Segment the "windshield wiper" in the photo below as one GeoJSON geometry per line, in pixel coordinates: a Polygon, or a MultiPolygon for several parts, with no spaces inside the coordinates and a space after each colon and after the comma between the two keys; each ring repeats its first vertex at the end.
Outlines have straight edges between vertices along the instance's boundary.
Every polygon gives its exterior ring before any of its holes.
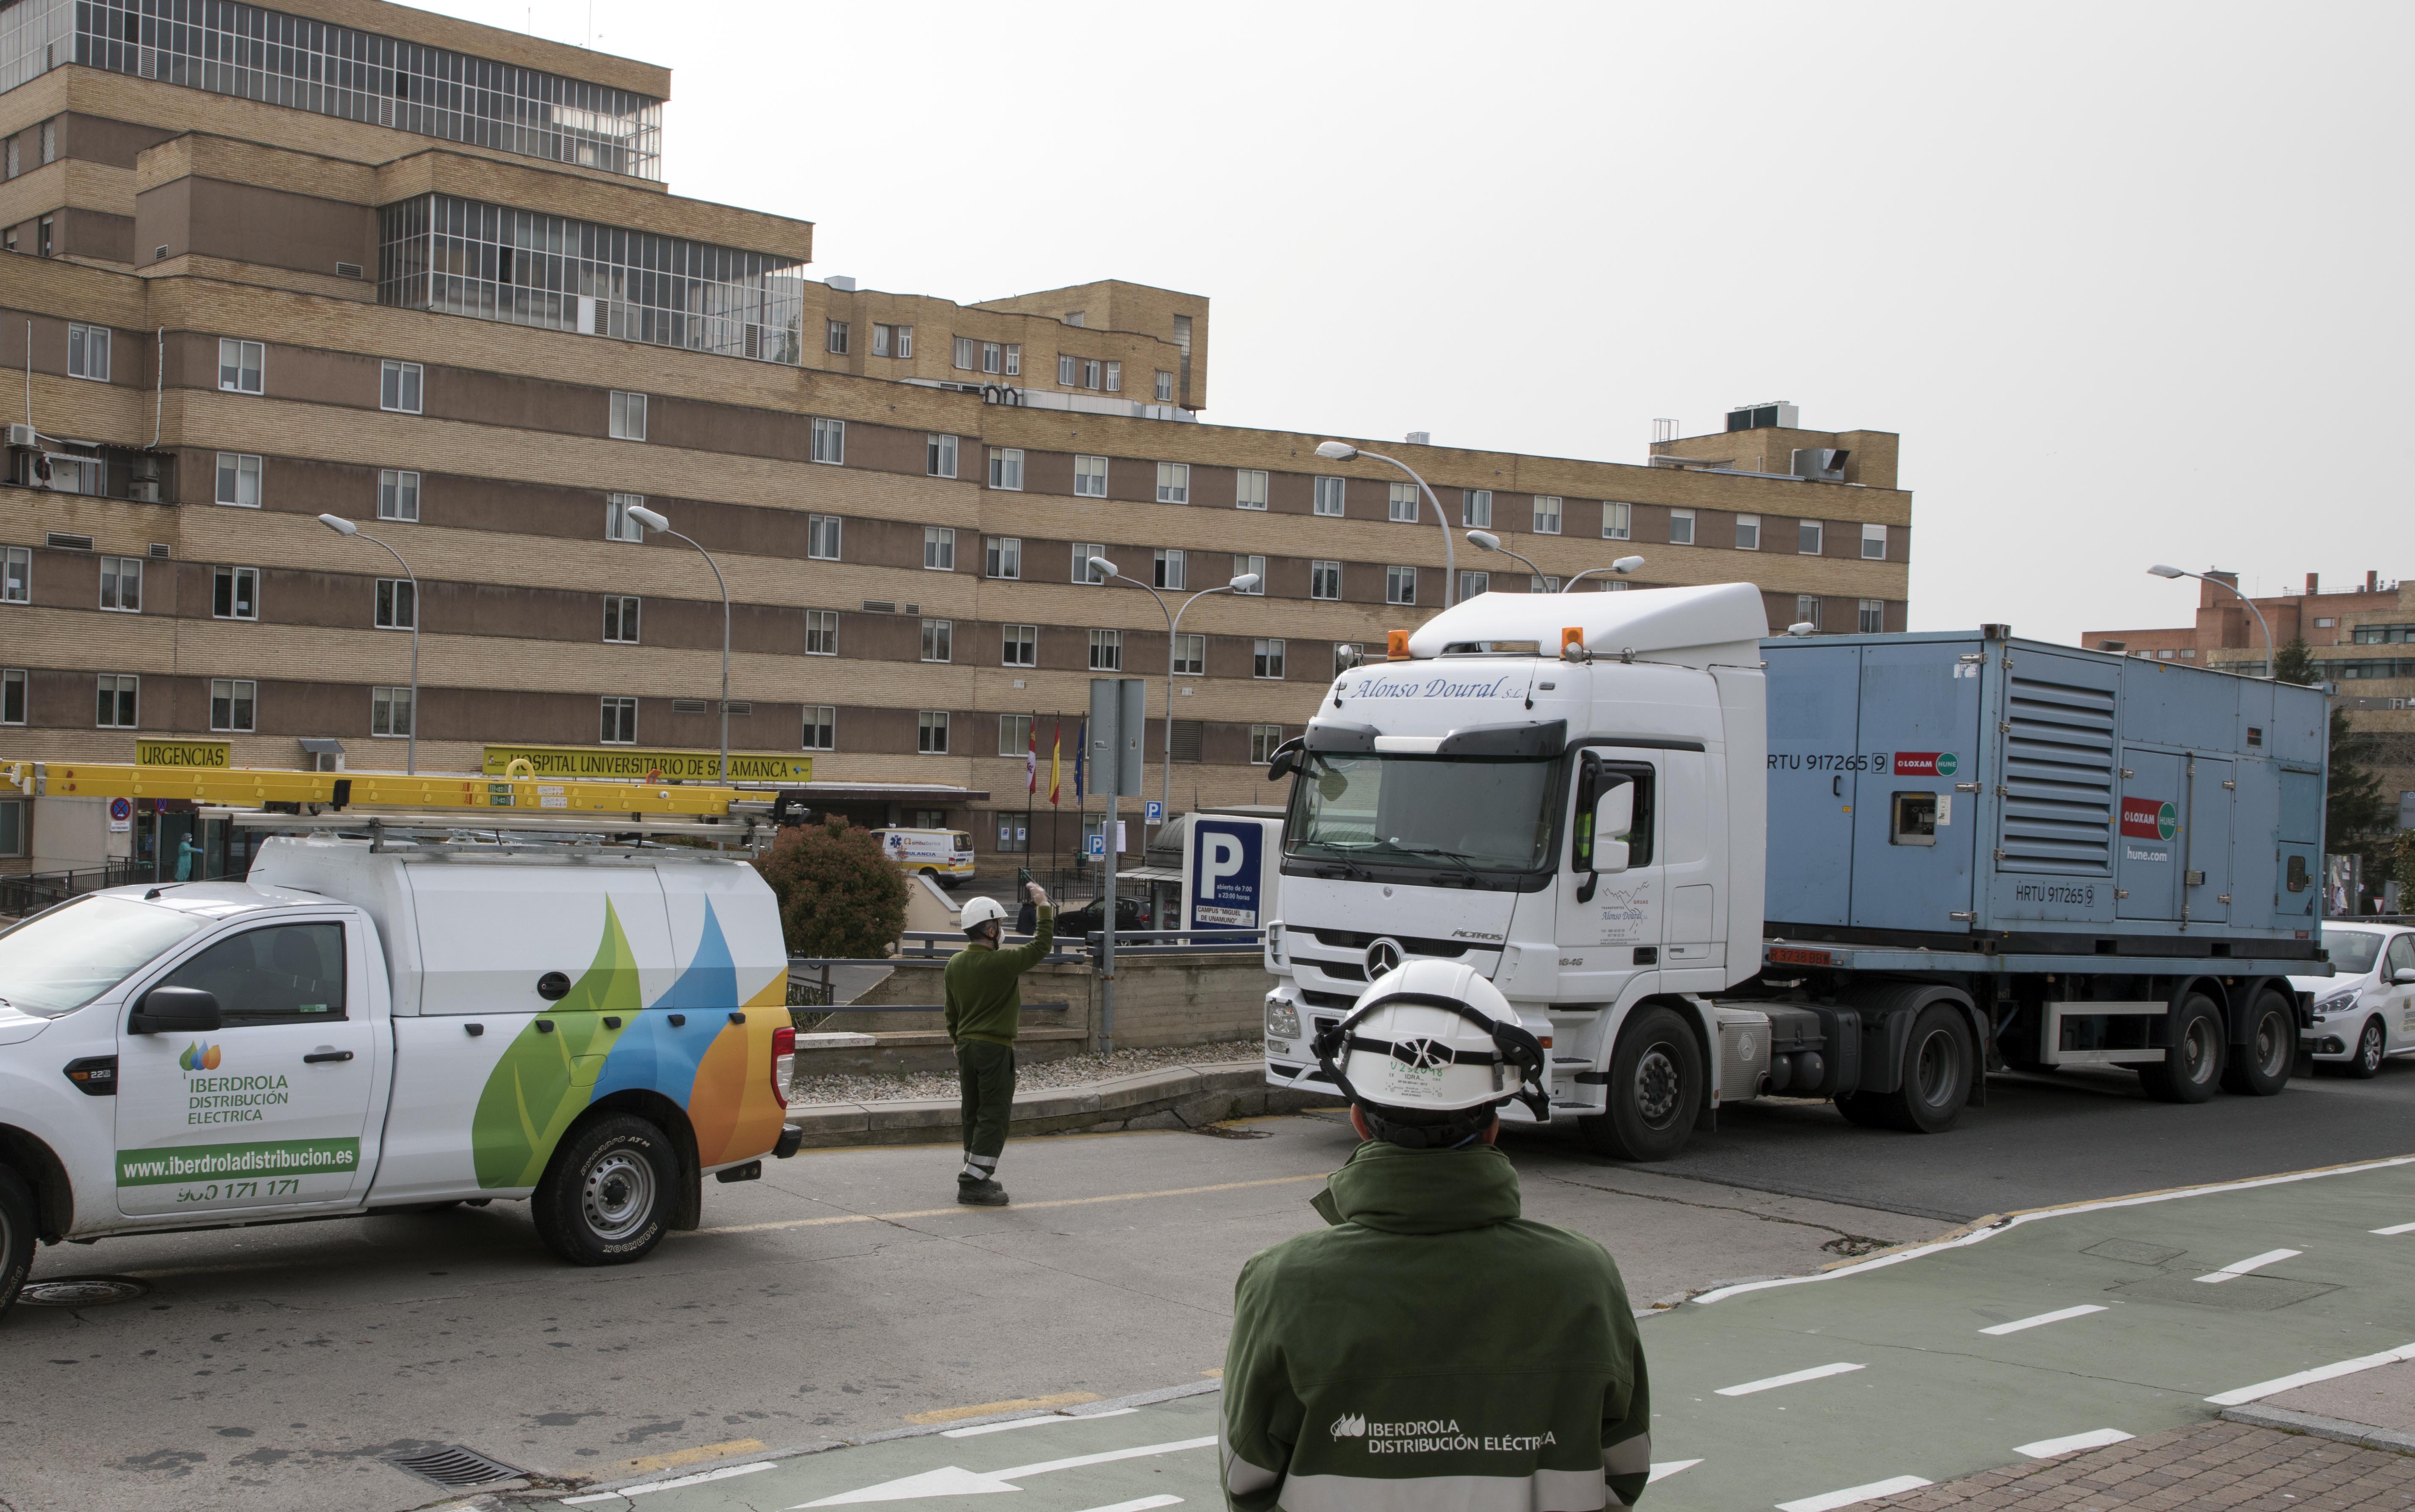
{"type": "Polygon", "coordinates": [[[1471,870],[1484,869],[1488,862],[1460,851],[1437,846],[1405,846],[1387,842],[1388,848],[1397,853],[1443,857],[1458,861],[1471,870]]]}

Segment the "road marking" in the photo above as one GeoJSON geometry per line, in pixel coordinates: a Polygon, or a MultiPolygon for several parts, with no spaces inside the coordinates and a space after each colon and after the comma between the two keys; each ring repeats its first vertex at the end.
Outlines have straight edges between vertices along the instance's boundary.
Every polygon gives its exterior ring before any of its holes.
{"type": "Polygon", "coordinates": [[[1717,1390],[1715,1394],[1730,1397],[1738,1397],[1866,1369],[1862,1364],[1837,1362],[1777,1376],[1758,1380],[1717,1390]]]}
{"type": "Polygon", "coordinates": [[[1053,1414],[946,1430],[940,1436],[950,1438],[965,1438],[1053,1424],[1087,1421],[1135,1414],[1138,1408],[1119,1408],[1093,1414],[1078,1415],[1053,1414]]]}
{"type": "Polygon", "coordinates": [[[2220,1283],[2231,1280],[2265,1265],[2300,1255],[2304,1251],[2292,1249],[2279,1249],[2264,1252],[2232,1264],[2212,1273],[2195,1278],[2198,1281],[2207,1283],[2220,1283]]]}
{"type": "Polygon", "coordinates": [[[2208,1402],[2228,1406],[2240,1405],[2285,1391],[2389,1364],[2415,1359],[2415,1343],[2409,1343],[2393,1350],[2322,1366],[2203,1399],[2208,1402]]]}
{"type": "Polygon", "coordinates": [[[2100,1305],[2080,1305],[1998,1325],[1977,1330],[1984,1335],[1998,1336],[2006,1335],[2090,1314],[2109,1310],[2108,1307],[2100,1305]]]}
{"type": "Polygon", "coordinates": [[[1310,1175],[1067,1199],[1014,1203],[1004,1208],[978,1208],[960,1204],[946,1207],[878,1214],[847,1213],[823,1217],[709,1227],[684,1232],[701,1235],[750,1234],[818,1226],[947,1217],[978,1212],[1014,1212],[1201,1194],[1327,1180],[1327,1172],[1310,1175]]]}
{"type": "Polygon", "coordinates": [[[1831,1512],[1835,1509],[1931,1485],[1930,1480],[1909,1475],[1777,1505],[1778,1512],[1831,1512]]]}
{"type": "Polygon", "coordinates": [[[1649,1484],[1678,1474],[1702,1462],[1701,1458],[1652,1463],[1647,1479],[1649,1484]]]}
{"type": "Polygon", "coordinates": [[[2332,1176],[2394,1168],[2415,1163],[2415,1156],[2404,1156],[2230,1182],[2154,1191],[2070,1205],[2018,1211],[1986,1220],[1970,1232],[1950,1238],[1898,1250],[1864,1261],[1850,1263],[1807,1275],[1745,1282],[1714,1289],[1689,1299],[1692,1304],[1707,1305],[1751,1292],[1843,1279],[1946,1250],[1972,1246],[2032,1221],[2292,1183],[2332,1176]]]}
{"type": "Polygon", "coordinates": [[[903,1420],[921,1426],[1000,1415],[1020,1410],[1054,1410],[1101,1400],[1099,1394],[1087,1392],[1066,1392],[1019,1399],[1015,1399],[908,1415],[903,1420]]]}
{"type": "Polygon", "coordinates": [[[749,1453],[764,1451],[769,1445],[759,1440],[750,1438],[707,1445],[687,1449],[634,1459],[623,1462],[632,1472],[640,1474],[664,1470],[712,1460],[732,1458],[749,1453]]]}
{"type": "Polygon", "coordinates": [[[635,1497],[668,1490],[684,1488],[774,1469],[777,1462],[768,1460],[730,1467],[668,1480],[628,1487],[619,1490],[560,1499],[562,1505],[578,1505],[635,1497]]]}
{"type": "Polygon", "coordinates": [[[1218,1440],[1210,1436],[1047,1460],[993,1472],[978,1473],[949,1466],[789,1507],[788,1512],[802,1512],[802,1508],[1018,1490],[1012,1481],[1063,1470],[1212,1446],[1218,1440]]]}
{"type": "Polygon", "coordinates": [[[1168,1494],[1158,1494],[1089,1509],[1087,1512],[1148,1512],[1152,1509],[1179,1505],[1183,1498],[1168,1494]]]}
{"type": "Polygon", "coordinates": [[[2369,1231],[2373,1235],[2383,1236],[2392,1236],[2415,1232],[2415,1221],[2369,1231]]]}
{"type": "Polygon", "coordinates": [[[2048,1459],[2082,1450],[2101,1447],[2131,1439],[2133,1435],[2115,1429],[2101,1429],[2057,1438],[2043,1440],[2018,1446],[2013,1452],[2029,1459],[2048,1459]]]}

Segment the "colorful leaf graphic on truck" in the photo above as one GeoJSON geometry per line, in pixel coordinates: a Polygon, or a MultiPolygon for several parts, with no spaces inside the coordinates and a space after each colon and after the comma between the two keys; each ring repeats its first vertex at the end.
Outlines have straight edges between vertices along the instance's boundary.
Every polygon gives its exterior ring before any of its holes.
{"type": "Polygon", "coordinates": [[[777,971],[742,1003],[735,962],[718,920],[708,901],[695,955],[655,1003],[644,1004],[637,962],[608,900],[595,959],[562,1000],[541,1017],[553,1027],[542,1033],[532,1021],[508,1047],[481,1093],[472,1125],[474,1170],[484,1189],[534,1186],[562,1133],[596,1100],[629,1091],[653,1092],[685,1109],[692,1123],[699,1163],[708,1167],[768,1148],[776,1137],[784,1114],[771,1088],[771,1044],[775,1028],[786,1022],[786,971],[777,971]],[[733,1011],[760,1009],[742,1025],[729,1021],[733,1011]],[[607,1015],[622,1021],[618,1029],[603,1025],[607,1015]]]}

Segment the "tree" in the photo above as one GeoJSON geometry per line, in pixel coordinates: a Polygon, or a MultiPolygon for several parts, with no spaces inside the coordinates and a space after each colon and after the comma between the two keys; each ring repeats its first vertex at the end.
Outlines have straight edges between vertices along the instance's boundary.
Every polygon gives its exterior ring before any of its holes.
{"type": "Polygon", "coordinates": [[[843,818],[832,818],[827,824],[783,829],[771,851],[754,862],[778,899],[786,943],[791,955],[829,958],[874,958],[885,955],[902,934],[908,892],[906,880],[889,862],[870,831],[849,827],[843,818]]]}
{"type": "Polygon", "coordinates": [[[2310,685],[2318,681],[2318,670],[2307,642],[2300,636],[2280,649],[2275,658],[2273,676],[2276,681],[2302,685],[2310,685]]]}

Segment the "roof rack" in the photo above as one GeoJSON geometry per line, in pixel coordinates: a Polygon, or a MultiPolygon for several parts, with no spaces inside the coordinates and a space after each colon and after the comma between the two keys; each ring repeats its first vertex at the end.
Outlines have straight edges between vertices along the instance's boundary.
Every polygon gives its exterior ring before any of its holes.
{"type": "Polygon", "coordinates": [[[654,855],[692,852],[691,847],[660,844],[664,839],[701,840],[719,846],[768,845],[772,828],[769,802],[734,805],[758,812],[734,814],[728,818],[638,818],[598,816],[592,818],[505,812],[477,818],[458,813],[378,811],[299,814],[200,805],[195,811],[204,817],[223,819],[238,830],[367,838],[373,852],[439,850],[559,856],[564,853],[642,850],[654,855]]]}
{"type": "Polygon", "coordinates": [[[794,790],[604,780],[566,781],[527,776],[406,775],[378,772],[328,773],[273,769],[163,767],[101,763],[18,761],[0,763],[0,791],[34,796],[144,799],[188,801],[244,829],[368,833],[371,837],[450,837],[472,831],[535,838],[549,850],[583,837],[682,838],[741,845],[761,845],[775,823],[802,818],[804,795],[794,790]]]}

